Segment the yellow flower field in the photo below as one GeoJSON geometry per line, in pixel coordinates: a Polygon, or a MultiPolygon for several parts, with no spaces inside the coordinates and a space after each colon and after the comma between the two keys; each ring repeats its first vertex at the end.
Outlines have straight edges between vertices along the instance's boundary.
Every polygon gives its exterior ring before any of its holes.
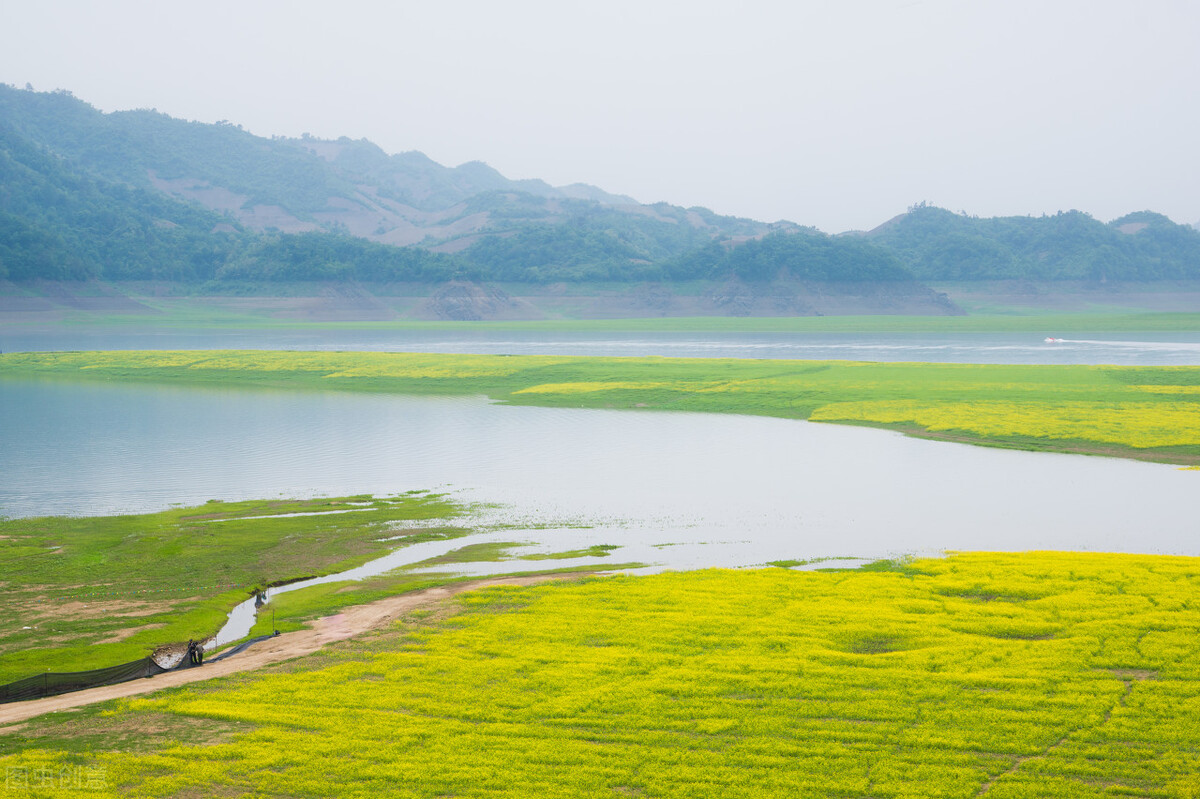
{"type": "Polygon", "coordinates": [[[1200,788],[1200,570],[1193,558],[1069,553],[970,553],[879,571],[816,572],[711,570],[482,591],[460,597],[462,612],[440,620],[410,619],[396,631],[316,663],[180,690],[130,702],[91,721],[92,732],[159,729],[150,751],[126,752],[119,736],[87,753],[60,750],[51,736],[0,762],[7,769],[102,768],[112,795],[164,796],[645,797],[1195,797],[1200,788]],[[214,744],[174,744],[163,729],[186,730],[189,722],[241,730],[214,744]]]}
{"type": "Polygon", "coordinates": [[[1119,403],[1047,402],[1039,403],[1001,402],[947,403],[935,405],[911,401],[897,401],[834,403],[818,408],[809,418],[814,421],[866,421],[884,424],[912,423],[930,431],[961,431],[985,437],[1022,436],[1050,439],[1080,440],[1116,444],[1137,448],[1200,445],[1200,410],[1195,403],[1119,403]]]}

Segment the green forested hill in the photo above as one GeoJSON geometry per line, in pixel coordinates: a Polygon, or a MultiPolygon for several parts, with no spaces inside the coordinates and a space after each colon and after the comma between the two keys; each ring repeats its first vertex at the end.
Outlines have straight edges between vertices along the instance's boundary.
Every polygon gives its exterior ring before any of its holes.
{"type": "Polygon", "coordinates": [[[147,190],[97,179],[20,137],[0,121],[0,278],[76,280],[97,277],[116,279],[139,277],[182,280],[210,277],[239,241],[239,233],[219,234],[212,230],[224,220],[219,215],[147,190]]]}
{"type": "Polygon", "coordinates": [[[169,194],[225,213],[252,230],[278,229],[282,232],[341,231],[388,244],[435,244],[476,234],[501,233],[517,222],[558,225],[595,215],[649,232],[657,244],[678,250],[680,223],[702,240],[721,235],[757,235],[770,229],[763,223],[660,205],[643,207],[631,199],[583,185],[556,188],[539,180],[510,180],[480,161],[447,168],[416,151],[389,155],[367,140],[259,137],[228,123],[206,124],[175,119],[150,109],[103,113],[65,92],[39,93],[0,85],[0,117],[18,134],[102,178],[169,194]]]}
{"type": "Polygon", "coordinates": [[[1200,230],[1174,223],[1164,216],[1147,211],[1131,214],[1106,224],[1076,210],[1051,216],[979,218],[956,214],[940,208],[922,205],[865,235],[868,241],[892,251],[920,278],[931,281],[992,279],[1076,280],[1099,281],[1140,281],[1200,278],[1200,230]]]}
{"type": "Polygon", "coordinates": [[[904,272],[892,256],[868,244],[783,225],[780,230],[803,232],[790,246],[780,233],[769,244],[732,245],[771,232],[773,226],[660,203],[646,207],[583,185],[556,189],[538,181],[510,181],[480,162],[448,170],[416,152],[390,157],[370,142],[262,139],[231,125],[184,122],[149,110],[104,114],[64,92],[38,93],[0,87],[0,276],[12,279],[323,280],[440,282],[453,279],[534,283],[742,277],[759,280],[784,272],[803,279],[858,281],[875,279],[879,262],[904,272]],[[386,229],[405,214],[415,218],[437,209],[437,223],[416,247],[389,245],[386,229]],[[329,209],[370,206],[381,214],[375,237],[362,235],[329,209]],[[264,207],[281,227],[264,224],[264,207]],[[434,231],[454,233],[438,239],[434,231]]]}
{"type": "Polygon", "coordinates": [[[810,230],[787,234],[773,234],[732,247],[715,243],[693,251],[666,264],[665,269],[668,276],[680,279],[730,277],[759,282],[785,278],[822,282],[916,282],[914,275],[895,254],[865,241],[853,238],[827,236],[815,230],[810,230]]]}
{"type": "Polygon", "coordinates": [[[260,138],[229,124],[206,124],[176,119],[149,109],[105,114],[65,92],[38,93],[0,86],[0,116],[15,132],[100,177],[148,189],[154,188],[154,179],[169,181],[183,179],[222,188],[243,197],[251,205],[274,204],[303,217],[325,207],[331,199],[352,197],[350,181],[338,178],[319,156],[283,140],[260,138]]]}
{"type": "Polygon", "coordinates": [[[66,92],[41,93],[0,85],[0,279],[217,281],[336,280],[441,282],[457,279],[522,283],[735,280],[763,283],[779,280],[852,283],[1022,279],[1103,282],[1200,279],[1200,232],[1151,212],[1134,213],[1107,224],[1075,211],[1048,216],[980,219],[922,205],[866,234],[831,236],[787,222],[769,224],[660,203],[647,205],[585,185],[555,187],[538,180],[513,181],[480,161],[446,168],[416,151],[390,155],[369,141],[261,138],[228,123],[206,124],[175,119],[152,110],[103,113],[66,92]]]}
{"type": "Polygon", "coordinates": [[[479,161],[447,168],[416,152],[389,155],[368,141],[262,138],[227,123],[205,124],[175,119],[148,109],[104,114],[66,92],[41,93],[0,85],[0,157],[5,160],[4,192],[0,197],[0,277],[34,278],[290,279],[446,280],[455,277],[536,282],[585,279],[630,280],[654,272],[645,268],[720,238],[761,235],[772,228],[766,224],[661,204],[649,206],[584,185],[556,188],[537,180],[512,181],[479,161]]]}
{"type": "Polygon", "coordinates": [[[456,259],[414,248],[395,248],[343,235],[325,233],[289,235],[248,233],[222,215],[147,189],[100,178],[26,140],[0,121],[0,279],[18,280],[152,279],[191,282],[219,279],[290,280],[353,278],[384,280],[445,280],[461,268],[456,259]]]}

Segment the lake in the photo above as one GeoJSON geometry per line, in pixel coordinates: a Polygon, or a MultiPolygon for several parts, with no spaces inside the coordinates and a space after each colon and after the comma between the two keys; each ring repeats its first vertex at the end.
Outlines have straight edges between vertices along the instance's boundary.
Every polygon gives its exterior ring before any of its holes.
{"type": "Polygon", "coordinates": [[[40,329],[12,325],[0,328],[0,351],[167,349],[242,349],[337,350],[621,356],[713,357],[1030,364],[1080,364],[1200,365],[1200,332],[1063,334],[1050,329],[1035,335],[1026,333],[740,333],[544,331],[528,329],[453,328],[439,329],[303,329],[217,330],[189,331],[184,328],[65,326],[40,329]],[[1046,337],[1064,339],[1048,345],[1046,337]]]}
{"type": "MultiPolygon", "coordinates": [[[[449,492],[464,502],[503,503],[507,509],[485,514],[523,527],[414,551],[410,561],[478,540],[527,541],[535,552],[563,551],[598,544],[622,545],[609,561],[640,561],[666,568],[755,565],[773,560],[844,556],[870,558],[953,549],[1012,550],[1045,549],[1200,554],[1194,511],[1200,473],[1162,465],[1092,457],[1011,451],[913,439],[886,431],[736,415],[511,407],[475,397],[445,398],[0,380],[0,513],[11,516],[135,512],[220,499],[402,492],[421,488],[449,492]]],[[[473,571],[513,570],[510,564],[479,564],[473,571]]]]}

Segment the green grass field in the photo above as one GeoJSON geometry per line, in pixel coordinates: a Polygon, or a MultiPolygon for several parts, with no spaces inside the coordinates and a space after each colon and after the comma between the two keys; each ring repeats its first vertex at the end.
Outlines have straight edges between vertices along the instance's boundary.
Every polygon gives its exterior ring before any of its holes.
{"type": "MultiPolygon", "coordinates": [[[[44,671],[76,671],[119,664],[149,655],[157,645],[207,637],[218,630],[233,606],[267,585],[340,571],[360,564],[407,543],[463,535],[471,531],[453,524],[466,510],[437,494],[417,493],[386,498],[363,497],[210,503],[196,508],[176,508],[158,513],[96,517],[55,517],[0,520],[0,578],[5,600],[0,607],[0,684],[44,671]],[[381,543],[379,537],[401,535],[403,539],[381,543]]],[[[418,578],[397,576],[386,586],[372,581],[341,597],[342,604],[366,601],[380,593],[422,587],[437,578],[426,574],[418,578]]],[[[278,614],[283,624],[304,614],[303,608],[278,614]]]]}
{"type": "MultiPolygon", "coordinates": [[[[0,684],[48,671],[69,672],[110,666],[143,658],[159,646],[206,638],[221,627],[229,610],[261,588],[346,570],[404,546],[426,541],[452,539],[476,532],[470,510],[437,494],[416,492],[394,497],[363,496],[301,500],[212,501],[202,506],[135,515],[0,519],[0,580],[6,600],[0,608],[0,684]]],[[[457,564],[485,561],[512,561],[514,575],[560,571],[552,562],[542,568],[528,562],[583,557],[607,557],[615,547],[602,545],[580,550],[522,556],[520,541],[469,545],[412,565],[412,569],[447,566],[438,572],[397,569],[371,578],[324,583],[271,596],[270,613],[261,614],[250,635],[298,630],[309,620],[397,594],[469,580],[453,570],[457,564]]],[[[575,573],[636,568],[645,564],[624,562],[569,569],[575,573]]]]}
{"type": "Polygon", "coordinates": [[[483,394],[504,402],[555,407],[634,408],[751,414],[895,428],[916,434],[986,445],[1122,456],[1185,464],[1200,463],[1200,367],[1044,366],[811,361],[416,354],[358,352],[182,351],[130,351],[126,352],[18,353],[0,355],[0,378],[56,378],[424,394],[483,394]]]}
{"type": "Polygon", "coordinates": [[[97,796],[712,797],[1195,797],[1200,791],[1200,574],[1193,558],[1061,553],[972,553],[866,571],[715,570],[496,589],[460,595],[457,613],[414,614],[395,628],[290,664],[70,714],[55,714],[0,735],[0,768],[25,779],[92,778],[97,796]]]}

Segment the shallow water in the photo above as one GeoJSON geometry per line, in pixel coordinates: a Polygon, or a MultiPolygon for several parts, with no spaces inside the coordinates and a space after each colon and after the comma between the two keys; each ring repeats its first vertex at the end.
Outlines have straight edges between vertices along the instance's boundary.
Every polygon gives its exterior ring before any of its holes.
{"type": "MultiPolygon", "coordinates": [[[[640,562],[651,570],[754,566],[777,560],[843,557],[870,559],[948,550],[1082,550],[1200,554],[1193,513],[1200,473],[1157,464],[1078,456],[1020,452],[912,439],[886,431],[737,415],[510,407],[479,398],[441,398],[13,380],[0,380],[0,514],[15,516],[141,512],[209,500],[371,493],[382,495],[426,488],[450,493],[463,502],[500,505],[478,512],[479,525],[515,524],[515,528],[405,547],[362,569],[286,587],[290,591],[315,582],[358,578],[426,560],[471,543],[513,541],[528,543],[513,554],[553,553],[607,544],[621,547],[606,558],[459,564],[453,570],[478,575],[546,568],[640,562]]],[[[253,620],[251,601],[218,640],[240,639],[253,620]]]]}
{"type": "Polygon", "coordinates": [[[584,356],[643,356],[861,360],[1028,364],[1099,364],[1200,365],[1200,332],[1079,334],[1064,337],[1061,331],[1048,330],[1037,333],[757,333],[605,332],[474,329],[432,330],[336,330],[294,329],[189,331],[177,328],[60,327],[34,331],[12,326],[0,328],[0,351],[167,349],[245,349],[334,350],[577,355],[584,356]],[[1045,343],[1047,337],[1064,339],[1052,344],[1045,343]]]}
{"type": "MultiPolygon", "coordinates": [[[[886,431],[736,415],[509,407],[478,398],[442,398],[187,388],[0,380],[0,513],[11,516],[140,512],[219,499],[399,492],[420,489],[451,492],[462,501],[504,504],[503,519],[525,525],[491,540],[529,541],[545,552],[572,550],[596,544],[620,544],[608,561],[640,561],[670,568],[753,565],[772,560],[835,556],[879,557],[954,549],[1059,549],[1199,554],[1194,508],[1200,472],[1114,459],[1011,451],[912,439],[886,431]],[[565,526],[584,520],[588,530],[565,526]]],[[[432,556],[414,548],[405,562],[432,556]]],[[[434,542],[445,551],[465,542],[434,542]]]]}

